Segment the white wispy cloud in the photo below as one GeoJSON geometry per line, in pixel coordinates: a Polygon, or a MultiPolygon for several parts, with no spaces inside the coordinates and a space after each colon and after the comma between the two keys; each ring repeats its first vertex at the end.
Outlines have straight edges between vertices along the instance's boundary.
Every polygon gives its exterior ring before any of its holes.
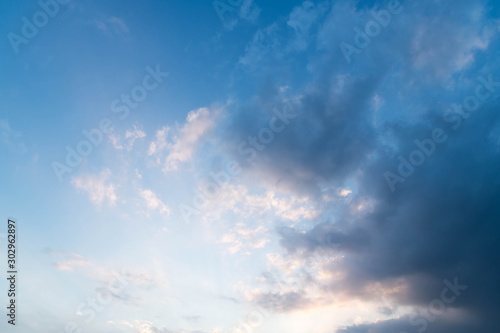
{"type": "Polygon", "coordinates": [[[128,144],[127,148],[129,151],[132,147],[135,141],[135,140],[144,138],[146,135],[143,131],[139,129],[134,125],[133,128],[133,130],[127,130],[125,134],[125,138],[128,140],[128,144]]]}
{"type": "Polygon", "coordinates": [[[160,328],[159,325],[149,321],[143,320],[135,320],[131,321],[122,321],[117,323],[111,322],[122,330],[125,328],[130,328],[134,329],[134,332],[139,333],[207,333],[209,332],[197,330],[196,331],[188,330],[181,330],[171,329],[164,327],[160,328]]]}
{"type": "MultiPolygon", "coordinates": [[[[243,218],[248,218],[258,216],[263,214],[272,213],[276,216],[290,221],[294,224],[303,219],[311,220],[317,217],[320,212],[314,207],[314,203],[306,196],[300,197],[269,190],[259,194],[251,194],[246,186],[240,185],[227,184],[220,189],[216,197],[207,201],[201,213],[206,221],[219,220],[226,212],[232,212],[243,218]]],[[[203,185],[198,189],[203,192],[203,185]]]]}
{"type": "Polygon", "coordinates": [[[123,19],[114,16],[110,16],[110,17],[94,21],[94,24],[99,30],[108,35],[117,34],[115,35],[125,34],[129,33],[130,30],[123,19]]]}
{"type": "MultiPolygon", "coordinates": [[[[223,235],[219,242],[220,243],[227,244],[229,253],[233,254],[241,251],[245,249],[255,249],[262,248],[270,241],[268,237],[268,229],[263,226],[259,226],[256,228],[251,228],[246,226],[243,222],[237,223],[235,228],[233,228],[223,235]]],[[[251,254],[248,250],[244,254],[251,254]]]]}
{"type": "Polygon", "coordinates": [[[156,210],[160,212],[158,213],[168,216],[170,215],[170,210],[167,205],[166,205],[158,198],[154,192],[148,189],[145,189],[140,191],[140,195],[144,200],[148,209],[151,210],[156,210]]]}
{"type": "Polygon", "coordinates": [[[78,177],[73,177],[70,183],[78,189],[87,192],[91,201],[96,205],[101,206],[103,202],[107,201],[109,205],[114,205],[117,199],[116,192],[116,185],[110,182],[109,179],[113,173],[108,169],[104,169],[100,174],[96,175],[85,175],[78,177]]]}
{"type": "Polygon", "coordinates": [[[163,150],[167,151],[167,155],[164,160],[163,171],[168,172],[177,170],[180,163],[186,162],[191,160],[196,150],[204,138],[206,138],[215,125],[215,121],[218,111],[205,108],[201,108],[189,112],[187,116],[186,121],[183,126],[179,127],[172,136],[172,138],[169,142],[167,135],[169,131],[169,127],[164,127],[157,132],[155,141],[151,142],[148,152],[150,156],[161,154],[163,150]]]}
{"type": "Polygon", "coordinates": [[[167,282],[167,278],[164,271],[158,268],[158,263],[151,268],[125,267],[118,269],[108,267],[94,260],[88,259],[81,255],[74,253],[69,253],[62,251],[55,251],[50,249],[46,252],[54,258],[53,266],[56,270],[69,273],[80,275],[97,282],[104,286],[119,274],[127,283],[127,289],[130,291],[137,291],[137,289],[147,290],[159,287],[167,282]]]}
{"type": "Polygon", "coordinates": [[[24,144],[21,140],[21,133],[16,131],[12,129],[8,121],[4,119],[0,119],[0,143],[12,150],[16,150],[21,152],[25,152],[26,148],[24,144]]]}
{"type": "Polygon", "coordinates": [[[120,150],[124,149],[124,147],[121,143],[120,136],[114,133],[112,133],[108,135],[108,137],[110,140],[114,148],[120,150]]]}
{"type": "Polygon", "coordinates": [[[66,258],[55,262],[54,265],[55,266],[57,270],[64,271],[74,271],[81,268],[88,268],[92,266],[92,263],[89,261],[84,259],[81,255],[75,254],[71,254],[66,258]]]}
{"type": "Polygon", "coordinates": [[[301,6],[295,7],[290,14],[286,24],[294,30],[294,40],[289,42],[290,43],[289,48],[293,50],[301,51],[306,49],[314,38],[311,38],[311,31],[314,24],[318,22],[318,17],[326,11],[327,7],[324,3],[317,5],[310,1],[304,1],[301,6]]]}
{"type": "Polygon", "coordinates": [[[141,139],[147,136],[146,135],[145,132],[138,128],[134,124],[133,129],[126,130],[123,142],[119,134],[113,133],[109,134],[108,136],[111,142],[115,149],[121,150],[125,149],[128,151],[132,150],[134,143],[137,139],[141,139]]]}
{"type": "Polygon", "coordinates": [[[150,156],[160,152],[164,150],[167,146],[167,135],[170,129],[169,127],[165,126],[156,132],[156,137],[155,141],[151,142],[149,147],[148,154],[150,156]]]}

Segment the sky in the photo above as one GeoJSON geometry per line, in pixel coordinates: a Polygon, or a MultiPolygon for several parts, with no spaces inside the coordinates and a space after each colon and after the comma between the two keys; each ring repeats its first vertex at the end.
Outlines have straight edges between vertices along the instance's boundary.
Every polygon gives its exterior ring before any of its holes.
{"type": "Polygon", "coordinates": [[[500,5],[497,1],[387,0],[266,1],[256,0],[120,0],[45,0],[20,2],[0,1],[0,152],[1,269],[7,274],[7,219],[17,222],[17,327],[6,322],[8,280],[0,279],[1,332],[187,333],[469,333],[491,333],[498,330],[500,303],[500,207],[497,203],[500,198],[500,5]]]}

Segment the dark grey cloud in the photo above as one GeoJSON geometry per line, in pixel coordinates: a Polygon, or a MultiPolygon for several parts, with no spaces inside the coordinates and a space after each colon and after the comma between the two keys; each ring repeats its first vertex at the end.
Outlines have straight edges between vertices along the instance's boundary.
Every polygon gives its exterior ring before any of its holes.
{"type": "MultiPolygon", "coordinates": [[[[382,175],[387,170],[393,169],[397,163],[394,155],[380,149],[378,158],[366,164],[358,180],[359,188],[356,198],[373,198],[376,202],[372,212],[361,217],[345,211],[338,222],[321,224],[306,233],[280,228],[281,244],[290,254],[303,250],[308,256],[321,245],[318,239],[327,238],[338,246],[331,253],[341,251],[345,258],[342,263],[331,267],[332,271],[341,270],[347,273],[345,280],[331,285],[329,289],[333,296],[340,292],[367,299],[379,297],[369,293],[365,288],[373,282],[389,283],[403,277],[410,288],[389,296],[400,305],[424,306],[439,296],[443,286],[443,280],[458,277],[460,283],[468,285],[468,290],[449,308],[462,308],[475,319],[474,332],[492,332],[498,323],[496,314],[500,309],[500,288],[498,284],[500,277],[500,209],[497,203],[500,198],[500,176],[498,172],[500,161],[498,142],[492,139],[500,126],[500,103],[496,101],[485,106],[475,114],[456,132],[447,127],[450,139],[405,181],[394,193],[390,191],[382,175]]],[[[387,327],[399,331],[401,323],[390,321],[383,324],[353,327],[341,332],[389,332],[387,327]]],[[[400,131],[401,142],[412,142],[414,138],[425,138],[433,126],[423,125],[400,131]]],[[[467,330],[457,330],[457,323],[429,324],[433,329],[427,332],[458,332],[467,330]]],[[[416,148],[410,144],[401,146],[401,152],[409,152],[416,148]]],[[[445,127],[435,118],[433,125],[445,127]]]]}
{"type": "MultiPolygon", "coordinates": [[[[491,36],[495,34],[496,24],[483,19],[484,2],[460,2],[448,16],[450,5],[435,1],[417,2],[402,2],[403,12],[392,17],[391,23],[348,65],[339,47],[340,42],[353,42],[354,26],[363,27],[373,18],[370,13],[371,7],[340,1],[304,5],[296,8],[291,16],[260,30],[248,47],[244,57],[246,66],[255,77],[253,81],[257,86],[256,95],[247,102],[229,106],[229,116],[218,132],[224,139],[222,144],[249,170],[256,173],[265,184],[271,182],[279,188],[305,191],[318,195],[318,190],[326,181],[337,186],[354,175],[370,157],[381,149],[378,141],[384,138],[382,133],[396,129],[389,121],[415,123],[415,114],[452,100],[454,94],[444,85],[453,85],[449,77],[469,65],[470,59],[487,46],[491,36]],[[276,133],[273,141],[248,162],[249,155],[238,153],[237,145],[265,128],[276,109],[281,111],[287,108],[297,115],[283,132],[276,133]],[[295,38],[302,38],[305,32],[309,37],[307,47],[301,47],[300,52],[287,44],[295,38]],[[377,98],[381,98],[384,105],[380,110],[374,104],[377,98]],[[301,84],[282,91],[292,80],[301,84]],[[293,21],[294,29],[286,23],[293,21]],[[476,15],[466,14],[476,11],[476,15]]],[[[383,9],[387,6],[381,1],[375,8],[383,9]]]]}
{"type": "MultiPolygon", "coordinates": [[[[267,44],[282,51],[273,59],[265,47],[254,60],[262,63],[267,76],[260,73],[265,89],[246,104],[235,106],[223,131],[227,141],[238,143],[265,127],[274,109],[283,110],[286,105],[296,116],[284,130],[251,161],[235,153],[246,171],[260,176],[261,181],[281,189],[309,195],[321,203],[321,188],[345,186],[348,179],[354,186],[351,204],[337,207],[335,219],[322,216],[314,227],[305,231],[291,228],[278,228],[280,243],[289,256],[311,256],[316,249],[331,247],[331,255],[343,254],[343,259],[330,264],[331,272],[345,272],[345,278],[323,287],[333,299],[339,295],[379,301],[383,291],[375,292],[369,286],[405,286],[384,295],[397,305],[424,308],[441,294],[447,280],[456,279],[469,287],[456,301],[447,306],[447,312],[428,325],[425,332],[473,332],[484,333],[496,331],[500,306],[500,207],[497,202],[500,198],[500,113],[499,90],[455,131],[442,117],[451,103],[460,103],[473,92],[479,75],[500,81],[498,54],[498,22],[489,13],[491,1],[468,2],[416,1],[405,4],[406,8],[371,45],[360,53],[351,67],[346,67],[345,60],[338,51],[338,43],[352,35],[352,27],[370,20],[361,3],[354,14],[335,10],[353,7],[343,2],[333,3],[323,25],[317,27],[316,47],[326,52],[323,58],[309,56],[307,51],[296,57],[295,65],[306,63],[310,77],[304,80],[304,86],[286,94],[279,88],[287,84],[280,76],[294,62],[288,59],[282,67],[278,61],[288,49],[279,40],[267,44]],[[414,141],[429,138],[434,128],[441,128],[449,138],[437,146],[434,153],[392,192],[383,176],[386,171],[397,172],[399,154],[406,158],[416,147],[414,141]],[[368,199],[372,204],[371,209],[361,213],[352,208],[368,199]],[[373,106],[378,97],[381,106],[373,106]]],[[[258,304],[282,311],[308,306],[311,302],[301,292],[279,293],[269,292],[255,298],[258,304]]],[[[370,324],[347,327],[338,331],[344,333],[418,331],[408,323],[412,318],[403,317],[370,324]]],[[[278,27],[265,35],[276,39],[278,27]]],[[[381,314],[390,316],[394,309],[383,308],[381,314]]],[[[322,203],[325,210],[334,203],[322,203]]]]}
{"type": "Polygon", "coordinates": [[[432,333],[452,332],[457,333],[477,332],[477,327],[466,322],[460,322],[460,324],[455,324],[440,320],[437,319],[426,326],[424,325],[409,326],[408,323],[411,319],[406,316],[402,318],[384,321],[373,324],[355,325],[338,330],[337,333],[392,333],[417,332],[425,327],[425,332],[432,333]]]}
{"type": "MultiPolygon", "coordinates": [[[[500,206],[496,203],[500,200],[499,149],[497,139],[492,139],[500,126],[500,104],[497,100],[484,106],[480,111],[469,118],[459,130],[455,131],[445,127],[439,119],[431,120],[432,126],[427,125],[410,127],[400,131],[401,142],[412,142],[413,138],[424,138],[435,125],[446,128],[450,136],[449,140],[441,147],[394,192],[390,191],[383,176],[384,171],[393,169],[397,162],[393,152],[378,149],[379,157],[365,164],[358,180],[359,188],[354,201],[360,198],[373,198],[376,203],[370,213],[359,216],[348,210],[344,211],[336,223],[322,223],[305,233],[289,228],[280,228],[281,245],[290,255],[311,256],[315,249],[327,249],[331,244],[331,255],[342,254],[345,259],[329,268],[334,272],[341,271],[346,273],[345,279],[327,286],[332,299],[341,294],[368,300],[379,300],[380,296],[367,287],[376,283],[389,286],[397,284],[398,279],[403,279],[409,288],[387,295],[395,304],[424,307],[441,295],[445,279],[452,281],[456,276],[460,284],[467,285],[467,289],[448,309],[462,310],[473,319],[464,323],[458,318],[439,318],[429,324],[428,332],[493,332],[498,324],[497,314],[500,310],[500,267],[500,206]]],[[[418,331],[406,318],[399,321],[392,320],[371,325],[353,326],[339,332],[385,332],[418,331]]],[[[414,147],[403,144],[400,152],[410,152],[414,147]]],[[[281,307],[286,308],[290,302],[284,298],[281,307]]]]}

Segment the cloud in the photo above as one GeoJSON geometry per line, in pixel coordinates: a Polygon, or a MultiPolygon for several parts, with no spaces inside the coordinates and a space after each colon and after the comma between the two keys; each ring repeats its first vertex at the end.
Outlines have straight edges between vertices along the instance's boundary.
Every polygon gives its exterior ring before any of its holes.
{"type": "Polygon", "coordinates": [[[120,141],[120,136],[114,133],[112,133],[108,135],[108,136],[114,148],[118,150],[123,150],[124,148],[120,141]]]}
{"type": "Polygon", "coordinates": [[[8,121],[4,120],[0,120],[0,134],[2,138],[2,141],[6,140],[11,134],[12,133],[12,129],[11,129],[9,124],[8,121]]]}
{"type": "Polygon", "coordinates": [[[74,271],[77,269],[86,269],[92,266],[92,264],[90,261],[84,260],[82,256],[80,255],[75,254],[71,254],[68,258],[55,262],[55,266],[57,270],[66,271],[74,271]]]}
{"type": "Polygon", "coordinates": [[[411,326],[409,323],[417,320],[413,317],[406,315],[400,318],[383,320],[373,323],[362,324],[347,326],[336,330],[337,333],[394,333],[411,332],[421,330],[430,333],[465,333],[473,331],[476,332],[490,332],[488,331],[479,331],[475,330],[474,326],[467,322],[467,316],[460,318],[460,316],[465,314],[458,312],[441,315],[438,319],[436,316],[429,317],[435,319],[431,321],[428,321],[426,326],[423,326],[423,317],[419,317],[419,324],[411,326]]]}
{"type": "Polygon", "coordinates": [[[287,126],[285,130],[277,134],[273,142],[266,146],[265,150],[259,152],[252,163],[248,162],[247,156],[238,153],[236,149],[229,152],[244,168],[258,174],[262,180],[262,184],[280,184],[280,190],[287,191],[293,186],[303,194],[327,180],[332,183],[341,183],[350,175],[356,172],[356,168],[366,159],[376,146],[376,133],[371,120],[371,99],[378,86],[379,78],[369,75],[357,77],[347,75],[333,75],[325,81],[321,79],[311,84],[305,91],[294,96],[284,98],[277,93],[273,96],[276,86],[267,91],[267,95],[256,99],[240,110],[232,110],[231,114],[234,118],[227,122],[229,127],[226,131],[229,142],[241,142],[261,128],[262,117],[271,118],[269,114],[274,109],[281,110],[288,109],[297,116],[287,126]]]}
{"type": "Polygon", "coordinates": [[[485,24],[483,19],[486,9],[483,3],[479,2],[467,6],[469,11],[465,18],[466,24],[460,25],[456,23],[464,19],[463,12],[450,14],[446,6],[432,6],[434,11],[435,18],[425,21],[417,21],[415,26],[413,27],[414,33],[409,54],[415,67],[432,73],[436,76],[449,76],[456,72],[464,69],[474,61],[475,55],[478,51],[483,51],[487,49],[495,28],[493,24],[485,24]],[[436,17],[440,17],[439,21],[436,17]]]}
{"type": "Polygon", "coordinates": [[[164,327],[162,328],[158,327],[155,323],[149,321],[141,320],[136,320],[132,321],[122,321],[118,325],[127,327],[134,328],[136,333],[209,333],[205,331],[198,331],[200,330],[195,331],[189,330],[190,331],[183,330],[169,329],[164,327]]]}
{"type": "Polygon", "coordinates": [[[239,10],[239,17],[244,20],[253,23],[255,23],[258,19],[262,10],[255,4],[254,0],[243,0],[243,1],[239,10]]]}
{"type": "Polygon", "coordinates": [[[169,147],[169,152],[165,160],[165,165],[163,170],[166,172],[170,171],[177,170],[179,163],[189,161],[192,157],[194,152],[198,145],[214,126],[215,122],[214,116],[208,108],[201,108],[197,110],[189,112],[184,125],[175,136],[172,143],[169,147]]]}
{"type": "Polygon", "coordinates": [[[26,148],[24,144],[20,138],[22,137],[21,133],[16,131],[12,129],[7,120],[0,119],[0,143],[9,149],[9,150],[22,152],[22,153],[26,152],[26,148]]]}
{"type": "Polygon", "coordinates": [[[245,66],[250,66],[253,70],[256,66],[272,53],[275,58],[282,58],[283,54],[282,48],[282,44],[277,37],[279,27],[277,24],[273,24],[265,28],[259,29],[255,34],[252,41],[247,45],[245,55],[240,58],[239,63],[245,66]]]}
{"type": "Polygon", "coordinates": [[[128,151],[132,150],[134,143],[137,139],[141,139],[145,137],[146,137],[146,135],[142,130],[137,128],[134,124],[133,129],[127,130],[126,129],[125,136],[125,143],[122,143],[122,141],[119,135],[114,133],[108,135],[108,136],[112,143],[115,149],[121,150],[125,149],[128,151]]]}
{"type": "MultiPolygon", "coordinates": [[[[317,238],[327,237],[340,246],[330,250],[331,255],[342,255],[342,259],[329,267],[331,274],[342,272],[341,279],[332,279],[325,289],[333,295],[374,301],[384,296],[389,297],[393,303],[410,307],[414,313],[440,295],[444,280],[457,276],[462,283],[470,286],[461,299],[449,306],[451,312],[461,309],[472,318],[467,329],[477,332],[492,331],[497,323],[492,314],[500,309],[498,298],[491,296],[500,292],[494,281],[500,277],[500,272],[494,262],[500,254],[497,245],[499,228],[500,210],[491,204],[500,197],[497,185],[500,180],[494,168],[482,167],[499,163],[497,151],[490,134],[498,128],[500,119],[497,110],[500,105],[496,102],[483,108],[460,132],[451,134],[449,125],[432,116],[422,124],[409,126],[397,125],[396,136],[400,154],[406,154],[415,149],[412,145],[414,138],[422,139],[428,136],[429,128],[442,127],[453,137],[437,152],[394,193],[389,190],[383,176],[384,171],[394,169],[397,164],[394,152],[381,144],[377,148],[377,157],[366,161],[356,177],[356,189],[352,203],[342,209],[335,222],[320,224],[308,231],[289,229],[280,229],[281,244],[290,256],[308,256],[321,245],[317,238]],[[361,215],[350,208],[370,201],[370,209],[361,215]],[[373,288],[380,283],[383,288],[373,288]]],[[[402,321],[388,320],[384,322],[349,327],[338,332],[395,332],[401,329],[402,321]]],[[[461,327],[460,316],[443,316],[430,325],[428,332],[445,332],[468,331],[461,327]]],[[[406,330],[412,327],[406,320],[406,330]]]]}
{"type": "MultiPolygon", "coordinates": [[[[442,117],[452,103],[461,102],[475,91],[478,76],[493,75],[495,83],[500,81],[500,63],[495,56],[499,38],[497,21],[489,12],[491,1],[445,3],[441,1],[403,2],[404,10],[348,64],[339,47],[340,42],[353,43],[354,27],[364,27],[372,18],[369,10],[382,8],[360,2],[329,2],[327,14],[313,12],[313,6],[307,3],[295,8],[286,23],[279,21],[257,31],[240,59],[240,64],[264,84],[251,100],[228,106],[228,118],[221,125],[222,141],[229,155],[240,163],[244,175],[251,175],[253,184],[276,186],[279,192],[308,198],[315,210],[322,210],[313,219],[314,225],[290,226],[276,229],[285,258],[306,261],[319,249],[329,254],[319,262],[318,275],[308,274],[293,288],[276,291],[276,279],[265,279],[267,287],[253,294],[252,300],[259,305],[272,304],[276,311],[306,310],[317,304],[339,303],[354,299],[380,306],[388,299],[383,320],[344,327],[339,332],[384,332],[413,329],[407,320],[441,294],[444,280],[456,277],[469,288],[425,332],[490,332],[496,329],[496,314],[500,309],[499,269],[497,263],[499,256],[500,210],[495,203],[500,197],[498,167],[500,121],[498,91],[480,110],[470,115],[457,132],[442,117]],[[450,138],[392,193],[383,176],[385,171],[397,169],[399,154],[406,158],[416,149],[415,140],[427,139],[434,128],[442,128],[450,138]],[[262,127],[274,109],[283,110],[285,106],[298,115],[252,162],[232,148],[262,127]],[[296,80],[294,88],[284,92],[279,87],[291,86],[281,74],[299,66],[306,69],[303,81],[296,80]],[[407,309],[400,319],[392,317],[397,306],[407,309]],[[289,39],[288,28],[294,29],[294,38],[289,39]],[[323,292],[322,298],[316,298],[318,289],[323,292]]],[[[232,193],[224,204],[237,211],[237,194],[232,193]]]]}
{"type": "Polygon", "coordinates": [[[146,135],[143,131],[139,129],[134,125],[133,128],[133,130],[127,130],[125,134],[125,137],[128,141],[130,149],[131,149],[136,139],[140,139],[146,137],[146,135]]]}
{"type": "MultiPolygon", "coordinates": [[[[316,4],[307,1],[293,8],[291,14],[257,31],[240,58],[240,66],[263,84],[249,100],[228,105],[224,114],[205,108],[191,111],[182,126],[160,128],[149,145],[148,154],[167,172],[178,170],[185,163],[192,161],[205,142],[216,142],[217,149],[238,161],[253,188],[237,184],[227,184],[199,210],[204,222],[217,222],[225,228],[213,238],[233,253],[245,253],[265,247],[275,235],[279,238],[280,253],[266,256],[267,269],[258,278],[259,288],[249,287],[246,300],[278,312],[309,310],[318,306],[343,305],[356,301],[374,309],[377,318],[346,319],[347,326],[330,328],[340,333],[397,332],[412,331],[411,319],[441,294],[444,280],[456,278],[469,287],[443,314],[430,323],[426,332],[495,332],[500,303],[499,234],[500,209],[496,203],[500,197],[499,155],[500,121],[498,94],[465,121],[459,131],[452,131],[442,116],[451,103],[459,102],[474,91],[477,76],[492,74],[495,81],[500,81],[499,61],[490,55],[498,46],[498,22],[491,18],[486,1],[446,3],[434,0],[422,2],[403,2],[404,8],[378,36],[348,63],[339,47],[340,42],[353,43],[354,27],[363,27],[372,18],[371,9],[379,10],[384,3],[339,1],[316,4]],[[426,139],[434,128],[442,128],[450,138],[392,193],[383,177],[385,171],[398,169],[398,155],[406,157],[416,148],[415,141],[426,139]],[[274,109],[283,110],[287,108],[297,115],[252,162],[233,148],[268,123],[274,109]],[[298,68],[297,80],[289,83],[289,68],[298,68]],[[286,226],[271,228],[277,219],[286,226]]],[[[148,208],[167,214],[168,208],[151,190],[140,190],[148,208]]],[[[146,332],[177,332],[146,322],[137,322],[133,326],[146,332]]],[[[84,267],[86,262],[73,258],[59,267],[84,267]]],[[[101,203],[109,197],[101,195],[92,201],[101,203]]]]}
{"type": "Polygon", "coordinates": [[[252,39],[246,46],[244,55],[240,57],[239,63],[252,71],[248,74],[261,73],[265,72],[269,73],[278,61],[284,65],[291,65],[297,52],[301,52],[305,51],[315,43],[318,28],[322,21],[320,18],[325,15],[330,6],[325,2],[315,4],[310,1],[304,1],[301,5],[294,7],[291,12],[285,20],[279,20],[257,30],[252,39]]]}
{"type": "Polygon", "coordinates": [[[109,180],[112,174],[109,169],[104,169],[101,173],[97,175],[85,175],[78,177],[72,177],[71,184],[76,188],[83,191],[87,192],[91,201],[98,206],[101,206],[106,200],[109,205],[114,205],[117,199],[116,192],[116,184],[111,183],[109,180]]]}
{"type": "Polygon", "coordinates": [[[167,141],[167,136],[169,129],[169,128],[165,126],[156,132],[156,137],[155,141],[151,142],[149,147],[148,154],[149,155],[153,155],[164,150],[168,146],[167,141]]]}
{"type": "Polygon", "coordinates": [[[144,190],[141,190],[140,193],[141,196],[144,200],[149,210],[156,210],[161,214],[168,216],[170,215],[170,209],[159,199],[157,197],[155,193],[148,189],[144,190]]]}
{"type": "Polygon", "coordinates": [[[289,42],[290,49],[300,51],[306,50],[309,46],[311,39],[314,41],[311,31],[313,27],[319,20],[320,15],[324,14],[328,8],[325,3],[320,3],[317,5],[310,1],[304,1],[301,5],[294,8],[288,17],[287,24],[294,32],[294,39],[289,42]]]}
{"type": "MultiPolygon", "coordinates": [[[[233,156],[245,167],[255,172],[259,171],[263,183],[278,182],[285,188],[305,189],[320,196],[318,189],[325,186],[341,186],[344,181],[358,172],[363,163],[377,154],[379,140],[392,140],[384,135],[390,134],[389,121],[407,123],[419,119],[419,113],[436,106],[433,98],[417,98],[423,96],[433,96],[440,89],[447,93],[436,97],[436,103],[452,98],[452,91],[460,81],[457,73],[474,68],[474,59],[485,51],[497,35],[495,20],[486,20],[487,10],[483,2],[473,3],[461,2],[450,19],[446,14],[451,8],[436,1],[404,3],[402,13],[392,17],[392,21],[360,54],[356,54],[352,64],[348,65],[339,47],[340,42],[353,43],[354,27],[364,27],[372,18],[370,11],[375,7],[362,4],[355,6],[352,2],[341,1],[313,6],[307,2],[293,9],[287,23],[279,21],[258,30],[239,62],[260,80],[265,80],[265,85],[250,101],[229,106],[229,119],[223,123],[228,142],[239,142],[252,134],[275,109],[282,110],[287,107],[298,115],[276,139],[260,153],[252,164],[248,163],[245,156],[233,152],[233,156]],[[305,82],[294,82],[297,87],[285,93],[279,88],[290,84],[279,75],[295,67],[307,68],[305,82]],[[312,45],[299,54],[295,52],[295,40],[286,32],[290,25],[314,37],[306,38],[312,45]],[[454,38],[457,33],[462,38],[454,38]],[[309,56],[304,64],[304,56],[309,56]]],[[[472,79],[478,73],[471,72],[472,79]]]]}
{"type": "Polygon", "coordinates": [[[117,17],[111,16],[104,19],[94,21],[94,25],[101,31],[107,35],[121,35],[129,33],[129,29],[124,20],[117,17]]]}
{"type": "Polygon", "coordinates": [[[253,24],[257,22],[259,18],[261,12],[261,8],[256,4],[254,0],[242,0],[240,4],[234,7],[221,5],[226,9],[221,9],[219,16],[223,24],[225,29],[229,30],[233,30],[238,24],[240,19],[253,24]]]}
{"type": "MultiPolygon", "coordinates": [[[[269,242],[267,229],[263,226],[260,226],[255,229],[251,228],[247,228],[243,222],[237,223],[235,228],[233,228],[223,235],[219,242],[228,245],[228,249],[229,253],[234,254],[246,248],[251,249],[257,249],[262,248],[269,242]]],[[[249,254],[250,252],[246,250],[246,254],[249,254]]]]}
{"type": "Polygon", "coordinates": [[[272,309],[280,313],[284,313],[299,309],[303,309],[307,308],[311,305],[312,301],[305,296],[304,293],[296,292],[286,292],[284,293],[269,293],[259,294],[252,300],[257,304],[266,308],[272,309]]]}
{"type": "MultiPolygon", "coordinates": [[[[296,196],[271,190],[267,190],[265,193],[259,194],[250,192],[246,186],[241,184],[226,184],[220,188],[215,197],[206,201],[200,213],[205,221],[215,221],[220,220],[223,215],[230,213],[245,219],[257,219],[269,216],[275,216],[290,222],[294,225],[303,220],[313,220],[318,216],[319,212],[314,206],[307,196],[296,196]]],[[[201,183],[198,190],[203,191],[204,187],[201,183]]]]}
{"type": "Polygon", "coordinates": [[[342,274],[337,273],[333,274],[329,272],[329,265],[341,259],[341,257],[334,257],[329,254],[316,252],[314,256],[307,257],[293,256],[288,255],[284,256],[278,253],[269,253],[266,255],[267,261],[266,269],[258,279],[258,286],[244,286],[243,291],[244,297],[251,302],[274,312],[283,313],[296,311],[309,310],[313,308],[327,306],[340,300],[337,297],[325,292],[325,287],[330,283],[332,278],[338,279],[342,274]]]}
{"type": "Polygon", "coordinates": [[[148,154],[152,156],[159,154],[164,150],[168,152],[164,160],[163,169],[164,172],[176,171],[181,163],[190,161],[202,142],[208,135],[215,126],[215,120],[218,114],[218,110],[211,110],[207,108],[199,108],[201,109],[190,111],[187,116],[186,122],[173,133],[170,141],[167,141],[167,134],[170,128],[166,127],[159,130],[156,134],[156,140],[152,142],[149,147],[148,154]]]}
{"type": "Polygon", "coordinates": [[[85,277],[96,284],[96,292],[101,292],[104,288],[109,295],[123,303],[131,305],[135,307],[143,301],[140,297],[132,296],[144,293],[142,291],[156,289],[166,284],[168,279],[162,271],[157,269],[158,267],[148,269],[136,267],[124,267],[117,269],[104,266],[95,261],[88,259],[81,255],[48,249],[44,251],[54,259],[53,265],[55,269],[62,272],[81,275],[85,277]],[[125,290],[121,290],[116,292],[109,286],[114,286],[117,280],[125,286],[125,290]]]}

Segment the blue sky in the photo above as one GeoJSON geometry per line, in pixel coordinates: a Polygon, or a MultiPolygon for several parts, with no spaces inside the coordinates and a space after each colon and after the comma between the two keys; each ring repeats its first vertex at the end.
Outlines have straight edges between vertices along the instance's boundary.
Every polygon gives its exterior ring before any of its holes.
{"type": "MultiPolygon", "coordinates": [[[[500,7],[496,1],[261,1],[257,0],[183,1],[40,1],[21,3],[1,2],[0,85],[0,207],[5,220],[12,216],[19,222],[19,317],[16,329],[23,332],[115,332],[162,333],[315,332],[328,333],[429,332],[491,332],[497,327],[499,270],[498,221],[500,126],[498,114],[500,90],[499,51],[500,7]],[[43,18],[34,34],[28,25],[43,18]],[[448,284],[468,287],[458,292],[448,284]]],[[[2,331],[14,329],[1,320],[2,331]]]]}

